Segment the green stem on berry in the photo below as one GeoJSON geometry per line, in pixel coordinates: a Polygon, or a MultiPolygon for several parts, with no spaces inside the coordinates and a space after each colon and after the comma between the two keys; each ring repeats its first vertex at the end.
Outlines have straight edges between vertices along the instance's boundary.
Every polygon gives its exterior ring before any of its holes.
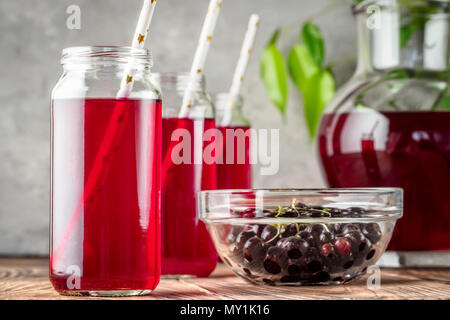
{"type": "Polygon", "coordinates": [[[268,241],[265,242],[269,243],[272,242],[274,240],[280,235],[281,231],[281,224],[278,224],[277,227],[277,232],[275,236],[268,241]]]}
{"type": "Polygon", "coordinates": [[[328,224],[324,223],[321,223],[325,229],[326,231],[331,233],[328,227],[328,224]]]}

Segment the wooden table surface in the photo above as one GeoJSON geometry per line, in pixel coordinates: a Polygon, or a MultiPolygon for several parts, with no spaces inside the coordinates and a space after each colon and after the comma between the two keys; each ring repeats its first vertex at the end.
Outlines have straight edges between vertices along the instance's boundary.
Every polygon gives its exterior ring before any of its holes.
{"type": "MultiPolygon", "coordinates": [[[[381,269],[381,285],[379,289],[368,289],[366,284],[368,275],[353,283],[337,286],[276,287],[252,285],[233,275],[224,265],[219,265],[210,278],[168,279],[162,279],[153,295],[133,299],[185,299],[191,300],[204,299],[246,299],[250,300],[259,299],[395,299],[450,299],[450,269],[381,269]]],[[[83,299],[83,297],[73,297],[61,296],[54,291],[48,279],[48,259],[22,259],[0,258],[0,299],[83,299]]],[[[113,298],[117,299],[132,299],[134,298],[113,298]]],[[[100,298],[86,298],[90,299],[102,299],[100,298]]]]}

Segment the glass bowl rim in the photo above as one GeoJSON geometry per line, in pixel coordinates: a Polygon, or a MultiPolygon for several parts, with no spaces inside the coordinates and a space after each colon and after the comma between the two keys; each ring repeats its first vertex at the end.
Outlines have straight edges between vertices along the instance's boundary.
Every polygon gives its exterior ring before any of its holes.
{"type": "Polygon", "coordinates": [[[311,192],[319,194],[324,193],[335,193],[350,194],[354,193],[359,195],[364,194],[370,195],[377,194],[384,194],[388,193],[395,195],[403,195],[403,188],[387,187],[375,187],[373,188],[270,188],[266,189],[262,188],[250,189],[229,189],[207,190],[198,191],[198,195],[208,194],[219,195],[235,194],[246,193],[254,193],[283,194],[290,195],[301,194],[304,192],[311,192]]]}
{"type": "MultiPolygon", "coordinates": [[[[403,205],[403,189],[392,187],[381,187],[377,188],[321,188],[285,189],[236,189],[206,190],[197,192],[198,206],[198,215],[201,220],[207,223],[234,223],[238,222],[239,224],[250,223],[272,224],[273,223],[283,224],[296,223],[343,223],[370,222],[392,220],[396,220],[402,217],[403,205]],[[394,206],[396,210],[393,212],[377,212],[379,215],[372,215],[364,214],[359,217],[288,217],[284,218],[274,217],[247,217],[227,215],[216,216],[211,216],[211,212],[208,212],[201,208],[201,199],[207,195],[218,196],[249,194],[263,194],[283,196],[324,196],[332,194],[359,195],[385,195],[393,197],[400,197],[400,203],[394,206]]],[[[333,207],[332,202],[326,206],[333,207]]]]}

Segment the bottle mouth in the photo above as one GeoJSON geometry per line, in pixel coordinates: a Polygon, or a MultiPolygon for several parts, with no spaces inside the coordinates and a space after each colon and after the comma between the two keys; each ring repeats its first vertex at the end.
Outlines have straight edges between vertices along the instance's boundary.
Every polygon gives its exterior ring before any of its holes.
{"type": "MultiPolygon", "coordinates": [[[[417,16],[425,16],[439,18],[450,18],[450,0],[413,0],[409,1],[389,0],[364,0],[356,4],[352,5],[352,11],[353,15],[357,15],[361,13],[364,13],[373,7],[384,8],[391,8],[399,10],[404,9],[412,15],[417,16]],[[428,9],[422,12],[417,10],[413,12],[412,8],[426,8],[428,9]],[[434,8],[438,11],[432,12],[434,11],[429,8],[434,8]]],[[[371,11],[366,13],[373,13],[373,10],[370,10],[371,11]]]]}
{"type": "Polygon", "coordinates": [[[160,86],[162,90],[177,91],[183,92],[185,90],[189,87],[194,91],[203,91],[205,84],[205,79],[204,74],[191,80],[191,76],[189,72],[152,72],[152,78],[156,84],[160,86]]]}
{"type": "Polygon", "coordinates": [[[104,63],[115,63],[119,64],[124,63],[128,63],[131,61],[137,65],[143,66],[151,68],[153,64],[151,51],[144,48],[135,48],[127,46],[77,46],[75,47],[69,47],[62,50],[61,64],[80,63],[97,63],[95,62],[104,63]]]}
{"type": "Polygon", "coordinates": [[[228,92],[217,92],[211,94],[212,97],[216,107],[219,110],[226,108],[231,102],[234,102],[235,106],[242,106],[243,102],[243,96],[240,94],[235,95],[231,94],[228,92]]]}

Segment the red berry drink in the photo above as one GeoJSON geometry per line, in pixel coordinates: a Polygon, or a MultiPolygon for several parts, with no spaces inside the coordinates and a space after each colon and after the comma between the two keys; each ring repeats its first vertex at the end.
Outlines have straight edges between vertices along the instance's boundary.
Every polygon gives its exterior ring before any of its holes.
{"type": "Polygon", "coordinates": [[[160,209],[159,205],[161,146],[161,100],[109,99],[87,99],[54,99],[52,105],[52,192],[52,224],[50,260],[50,280],[57,291],[66,294],[116,295],[127,294],[140,294],[149,292],[157,286],[160,276],[160,209]],[[94,185],[88,180],[98,173],[94,185]],[[112,148],[104,149],[109,142],[112,148]],[[116,114],[118,109],[123,111],[120,115],[116,114]]]}
{"type": "Polygon", "coordinates": [[[213,244],[204,223],[199,220],[196,213],[196,193],[201,190],[213,190],[217,188],[216,169],[215,162],[205,162],[203,154],[211,143],[215,143],[214,138],[210,141],[203,141],[203,133],[209,129],[215,129],[215,123],[213,119],[194,119],[163,118],[163,153],[162,190],[162,274],[176,276],[191,275],[199,277],[208,277],[215,268],[217,263],[217,255],[213,244]],[[184,150],[179,150],[181,145],[184,150]]]}
{"type": "Polygon", "coordinates": [[[221,131],[222,143],[220,144],[219,152],[222,152],[222,157],[223,163],[217,164],[218,180],[218,189],[250,189],[252,184],[252,169],[250,161],[250,143],[249,126],[228,126],[217,128],[221,131]],[[231,135],[233,132],[238,134],[239,130],[243,134],[231,135]],[[227,161],[227,154],[230,159],[232,161],[227,161]],[[227,139],[227,129],[229,133],[227,139]]]}
{"type": "Polygon", "coordinates": [[[325,115],[320,127],[319,144],[322,163],[330,187],[338,188],[357,187],[400,187],[404,189],[404,217],[399,220],[389,247],[392,250],[417,250],[421,251],[450,250],[450,196],[450,112],[437,112],[360,112],[325,115]]]}

